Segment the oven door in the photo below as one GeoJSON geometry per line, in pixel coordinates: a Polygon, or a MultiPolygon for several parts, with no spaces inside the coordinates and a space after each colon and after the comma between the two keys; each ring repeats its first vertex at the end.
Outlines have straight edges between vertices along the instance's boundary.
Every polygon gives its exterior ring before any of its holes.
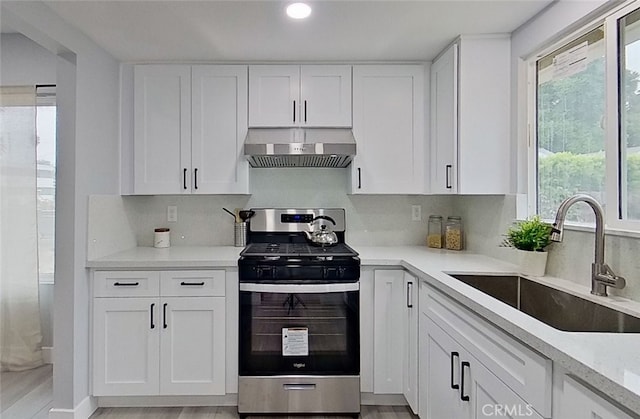
{"type": "Polygon", "coordinates": [[[359,351],[359,283],[313,283],[298,284],[289,281],[281,283],[240,283],[239,376],[304,375],[359,375],[360,364],[359,351]]]}

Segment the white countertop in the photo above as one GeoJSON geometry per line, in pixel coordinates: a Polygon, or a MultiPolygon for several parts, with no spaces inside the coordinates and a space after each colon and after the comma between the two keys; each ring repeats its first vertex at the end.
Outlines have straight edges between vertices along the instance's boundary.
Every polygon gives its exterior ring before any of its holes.
{"type": "Polygon", "coordinates": [[[224,246],[174,246],[169,248],[137,247],[96,259],[87,261],[87,267],[99,269],[120,269],[124,268],[139,269],[168,268],[201,268],[226,267],[237,267],[237,263],[242,247],[224,246]]]}
{"type": "MultiPolygon", "coordinates": [[[[633,411],[640,412],[640,334],[606,333],[580,333],[559,331],[451,277],[445,273],[514,273],[517,269],[514,265],[478,254],[432,249],[422,246],[397,246],[381,247],[351,246],[360,253],[362,266],[400,266],[461,303],[508,333],[554,361],[573,374],[633,411]]],[[[241,248],[228,246],[208,247],[201,246],[187,247],[177,246],[165,249],[157,249],[150,247],[138,247],[87,262],[87,266],[96,269],[124,269],[237,267],[237,262],[241,248]]],[[[534,280],[632,314],[640,315],[640,303],[617,297],[598,297],[590,295],[587,288],[558,278],[544,277],[534,280]]]]}

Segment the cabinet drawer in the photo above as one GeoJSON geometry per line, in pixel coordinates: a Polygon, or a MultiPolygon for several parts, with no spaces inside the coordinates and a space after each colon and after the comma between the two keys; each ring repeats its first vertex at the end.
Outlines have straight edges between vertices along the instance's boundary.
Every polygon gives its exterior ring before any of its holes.
{"type": "Polygon", "coordinates": [[[497,377],[531,405],[538,412],[545,417],[551,416],[552,362],[548,359],[521,343],[479,317],[448,297],[428,287],[425,308],[421,307],[422,311],[435,322],[445,327],[450,335],[470,352],[497,377]]]}
{"type": "Polygon", "coordinates": [[[94,297],[155,297],[159,296],[159,283],[160,273],[156,271],[96,271],[94,274],[94,297]]]}
{"type": "Polygon", "coordinates": [[[161,276],[160,287],[162,296],[225,296],[225,270],[194,270],[192,271],[162,271],[161,276]]]}

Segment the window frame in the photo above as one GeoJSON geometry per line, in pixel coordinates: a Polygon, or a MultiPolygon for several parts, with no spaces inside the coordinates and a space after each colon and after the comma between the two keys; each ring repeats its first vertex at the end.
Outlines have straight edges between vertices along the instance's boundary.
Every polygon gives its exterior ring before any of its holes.
{"type": "MultiPolygon", "coordinates": [[[[541,49],[526,59],[527,96],[527,127],[526,131],[527,159],[527,216],[537,214],[538,187],[537,96],[537,61],[600,26],[604,26],[605,60],[605,173],[606,208],[614,208],[614,211],[605,211],[605,228],[608,233],[640,237],[640,220],[626,220],[618,218],[621,193],[619,169],[620,144],[619,131],[619,63],[618,45],[619,39],[618,20],[628,14],[640,8],[640,0],[633,0],[617,7],[596,18],[589,21],[576,30],[541,49]]],[[[595,225],[567,221],[566,225],[574,230],[592,231],[595,225]]]]}

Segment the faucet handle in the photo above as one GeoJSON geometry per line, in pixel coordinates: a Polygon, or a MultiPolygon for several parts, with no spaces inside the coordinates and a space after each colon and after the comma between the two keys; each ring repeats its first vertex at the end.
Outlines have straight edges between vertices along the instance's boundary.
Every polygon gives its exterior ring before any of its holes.
{"type": "Polygon", "coordinates": [[[625,288],[626,284],[626,280],[624,277],[616,275],[612,270],[607,264],[594,264],[596,269],[594,273],[594,279],[599,282],[607,286],[619,289],[625,288]]]}

